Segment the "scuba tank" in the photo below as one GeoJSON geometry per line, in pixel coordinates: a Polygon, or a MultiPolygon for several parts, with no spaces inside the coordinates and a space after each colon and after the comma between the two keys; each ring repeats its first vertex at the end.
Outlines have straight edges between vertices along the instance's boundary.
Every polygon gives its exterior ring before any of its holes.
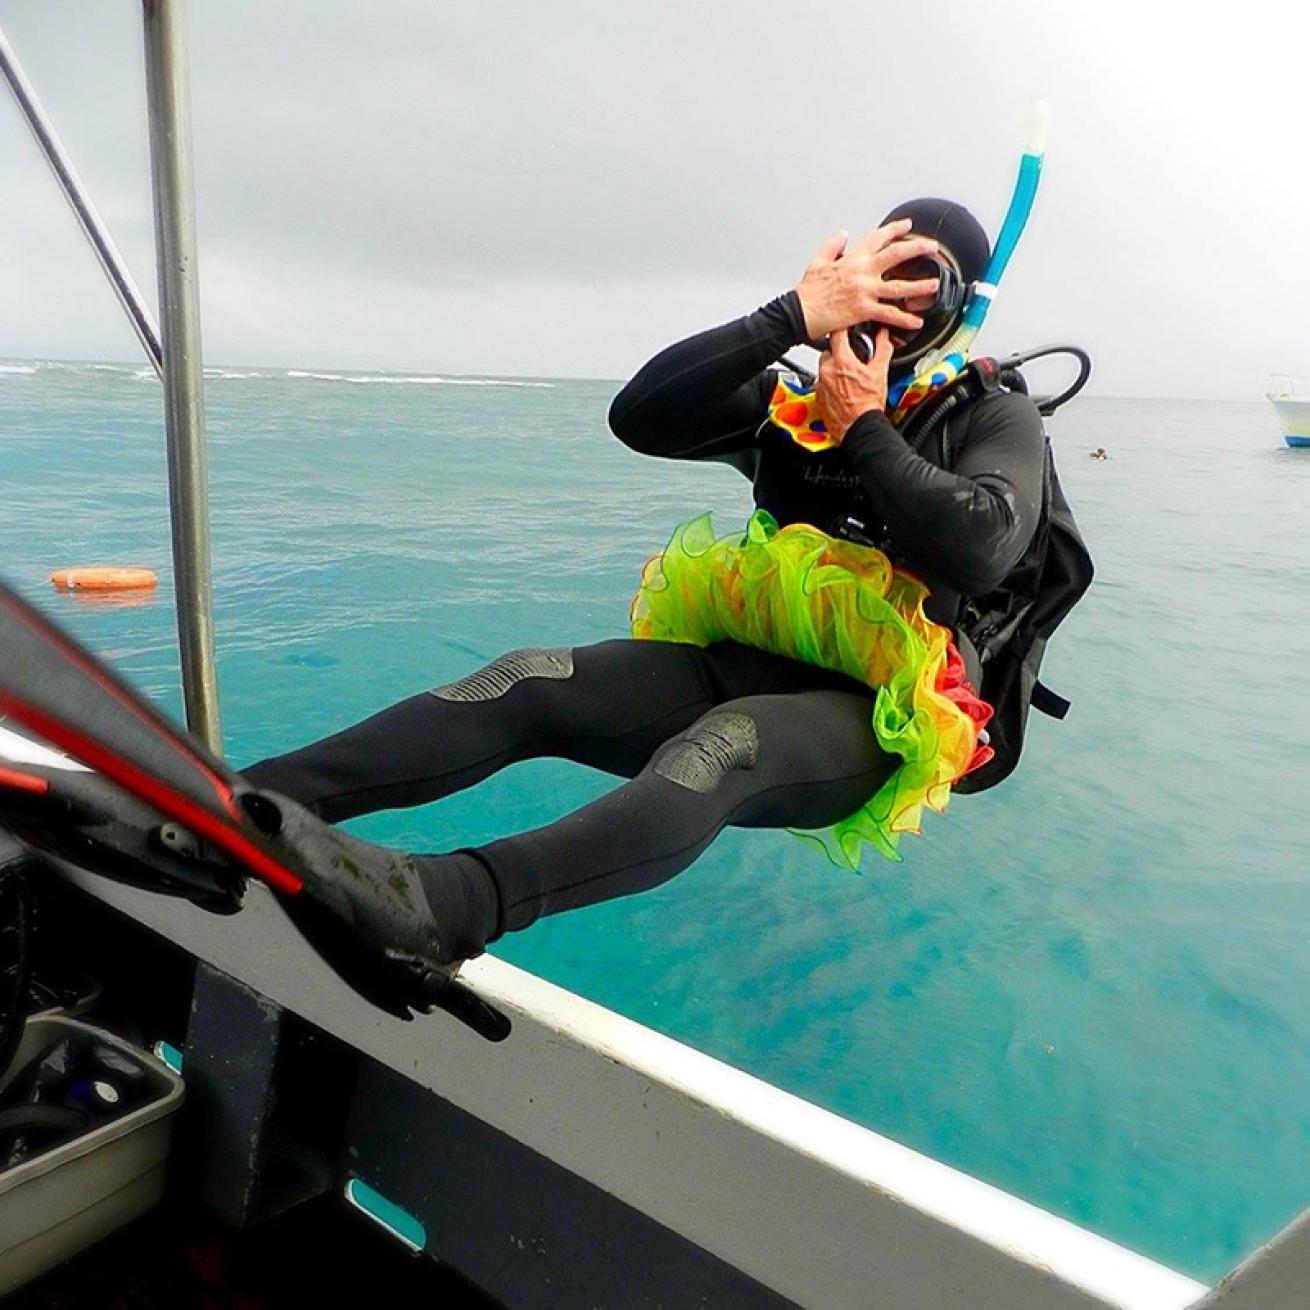
{"type": "MultiPolygon", "coordinates": [[[[1048,436],[1046,440],[1042,506],[1037,529],[1023,555],[998,588],[985,596],[965,598],[956,627],[976,647],[982,667],[980,694],[996,711],[987,728],[995,758],[954,783],[957,792],[981,791],[1007,777],[1019,760],[1029,706],[1063,720],[1071,705],[1039,680],[1038,673],[1047,640],[1090,586],[1094,565],[1058,479],[1048,436]]],[[[1052,396],[1032,397],[1040,414],[1048,418],[1083,389],[1092,372],[1089,354],[1077,346],[1052,345],[1016,354],[1001,360],[983,357],[969,362],[957,377],[910,415],[901,431],[914,451],[944,469],[952,467],[950,419],[987,394],[1001,389],[1029,394],[1020,367],[1031,360],[1064,354],[1076,359],[1079,373],[1068,387],[1052,396]]]]}

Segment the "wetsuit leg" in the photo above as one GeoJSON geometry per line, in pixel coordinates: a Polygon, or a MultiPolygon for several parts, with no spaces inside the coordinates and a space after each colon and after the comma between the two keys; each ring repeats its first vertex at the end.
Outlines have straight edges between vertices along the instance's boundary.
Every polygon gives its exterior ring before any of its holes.
{"type": "Polygon", "coordinates": [[[726,825],[819,828],[848,817],[873,794],[899,761],[880,751],[871,728],[872,694],[842,689],[747,697],[718,705],[657,750],[635,779],[554,823],[449,856],[419,857],[421,874],[438,913],[458,913],[459,903],[441,893],[447,878],[468,878],[471,860],[489,870],[500,900],[497,923],[461,923],[453,935],[466,949],[481,934],[483,944],[501,932],[525,928],[542,916],[651,888],[687,867],[726,825]]]}
{"type": "Polygon", "coordinates": [[[288,795],[328,820],[337,821],[379,809],[423,804],[470,786],[512,762],[546,755],[567,758],[628,778],[640,772],[656,748],[722,701],[756,693],[853,684],[839,676],[729,642],[704,649],[675,643],[619,640],[570,649],[512,651],[465,679],[407,699],[350,728],[298,750],[252,765],[243,771],[252,784],[288,795]]]}

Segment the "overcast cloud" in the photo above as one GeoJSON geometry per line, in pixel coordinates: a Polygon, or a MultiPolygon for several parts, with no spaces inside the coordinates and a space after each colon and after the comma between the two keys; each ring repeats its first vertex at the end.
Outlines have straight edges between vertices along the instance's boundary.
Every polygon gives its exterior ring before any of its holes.
{"type": "MultiPolygon", "coordinates": [[[[997,352],[1061,337],[1093,349],[1101,394],[1260,397],[1270,371],[1310,373],[1310,171],[1305,166],[1305,72],[1310,10],[1259,0],[1224,10],[1103,0],[1097,5],[943,0],[927,5],[565,0],[485,6],[400,0],[191,0],[193,100],[206,358],[210,363],[622,377],[667,341],[749,309],[794,284],[818,241],[841,226],[860,233],[897,200],[924,192],[961,198],[994,234],[1009,198],[1029,96],[1048,98],[1052,125],[1042,192],[982,342],[997,352]]],[[[0,0],[0,20],[151,302],[154,291],[139,5],[130,0],[0,0]]],[[[140,352],[14,106],[0,99],[0,357],[135,359],[140,352]]]]}

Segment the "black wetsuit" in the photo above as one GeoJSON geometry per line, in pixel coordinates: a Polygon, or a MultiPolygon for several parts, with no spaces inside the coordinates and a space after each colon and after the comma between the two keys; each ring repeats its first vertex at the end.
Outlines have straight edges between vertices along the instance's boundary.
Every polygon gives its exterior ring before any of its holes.
{"type": "MultiPolygon", "coordinates": [[[[708,648],[621,639],[579,649],[514,651],[457,683],[412,697],[333,737],[247,769],[251,782],[290,795],[330,820],[433,800],[472,785],[514,761],[547,755],[572,759],[630,780],[557,822],[470,850],[418,858],[423,881],[454,958],[476,953],[503,931],[525,928],[539,916],[650,888],[688,866],[726,825],[819,828],[845,818],[869,798],[897,763],[876,745],[870,722],[871,691],[843,676],[728,642],[708,648]]],[[[756,503],[784,524],[801,520],[835,533],[849,518],[931,585],[930,616],[953,626],[960,597],[990,591],[1017,561],[1038,522],[1044,454],[1040,418],[1025,397],[989,395],[967,411],[952,439],[954,472],[938,469],[913,453],[881,412],[858,419],[839,450],[811,454],[766,421],[775,361],[805,335],[795,292],[753,314],[674,345],[651,360],[617,396],[609,416],[616,435],[635,450],[667,457],[729,461],[753,479],[756,503]]]]}
{"type": "Polygon", "coordinates": [[[682,459],[713,459],[733,464],[753,479],[755,502],[783,525],[803,521],[835,535],[848,535],[848,522],[927,582],[932,592],[925,610],[933,620],[954,628],[961,596],[982,596],[996,588],[1021,556],[1036,527],[1041,506],[1044,458],[1042,423],[1035,407],[1025,396],[999,391],[972,405],[952,432],[953,468],[947,472],[913,453],[883,413],[871,412],[852,425],[840,448],[819,452],[806,450],[765,419],[775,379],[769,367],[806,336],[798,298],[793,291],[746,317],[675,344],[652,359],[617,396],[610,413],[613,430],[629,446],[644,453],[682,459]]]}

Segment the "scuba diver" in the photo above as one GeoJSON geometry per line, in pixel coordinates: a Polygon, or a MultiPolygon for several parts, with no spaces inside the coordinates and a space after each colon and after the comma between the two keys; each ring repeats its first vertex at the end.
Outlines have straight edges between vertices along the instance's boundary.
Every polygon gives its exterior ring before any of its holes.
{"type": "Polygon", "coordinates": [[[1017,193],[995,249],[963,205],[932,197],[895,208],[875,231],[849,247],[843,234],[824,243],[792,290],[741,318],[682,340],[653,357],[619,393],[609,411],[613,431],[640,453],[735,466],[752,481],[756,509],[745,530],[716,538],[707,515],[687,522],[646,567],[632,608],[632,637],[565,649],[520,649],[457,681],[419,693],[323,740],[232,773],[7,589],[0,588],[0,709],[127,791],[133,810],[107,801],[98,775],[27,766],[0,770],[0,822],[37,847],[212,908],[238,908],[245,875],[261,878],[320,952],[370,1000],[408,1018],[409,1007],[444,1006],[491,1037],[508,1026],[454,979],[462,962],[540,917],[647,890],[686,869],[726,826],[786,828],[817,838],[837,864],[857,867],[864,845],[897,859],[903,832],[918,831],[923,809],[944,810],[951,791],[993,786],[1016,767],[1030,705],[1060,718],[1067,706],[1036,679],[1046,639],[1091,582],[1091,565],[1053,470],[1042,418],[1087,381],[1086,354],[1065,347],[995,361],[967,356],[1031,204],[1041,153],[1024,153],[1017,193]],[[622,784],[555,823],[449,853],[403,853],[369,844],[330,825],[381,808],[421,805],[474,785],[516,760],[563,757],[618,776],[622,784]],[[1051,350],[1068,350],[1081,359],[1079,381],[1054,400],[1036,404],[1013,365],[1051,350]],[[822,349],[817,378],[784,358],[799,344],[822,349]]]}
{"type": "Polygon", "coordinates": [[[561,756],[623,777],[625,784],[553,823],[472,849],[411,857],[450,959],[464,958],[547,915],[652,888],[689,866],[726,825],[816,830],[839,826],[838,857],[867,841],[890,855],[925,803],[941,807],[951,782],[988,761],[977,654],[955,627],[964,598],[992,593],[1023,555],[1039,523],[1045,453],[1042,419],[1028,397],[999,389],[968,407],[952,436],[952,469],[939,468],[910,449],[886,412],[889,387],[959,325],[965,288],[981,279],[991,251],[982,226],[959,204],[926,198],[895,209],[884,224],[849,249],[839,236],[824,244],[795,288],[751,314],[668,347],[642,368],[612,402],[610,425],[624,443],[648,455],[729,461],[752,478],[758,511],[746,540],[694,543],[688,528],[649,566],[633,611],[635,638],[576,648],[515,650],[455,683],[413,696],[334,736],[245,769],[245,780],[334,822],[382,808],[421,805],[470,786],[516,760],[561,756]],[[807,449],[771,418],[781,387],[774,367],[788,348],[829,337],[814,397],[828,448],[807,449]],[[846,330],[863,323],[872,351],[862,361],[846,330]],[[731,591],[741,614],[713,613],[731,591]]]}

